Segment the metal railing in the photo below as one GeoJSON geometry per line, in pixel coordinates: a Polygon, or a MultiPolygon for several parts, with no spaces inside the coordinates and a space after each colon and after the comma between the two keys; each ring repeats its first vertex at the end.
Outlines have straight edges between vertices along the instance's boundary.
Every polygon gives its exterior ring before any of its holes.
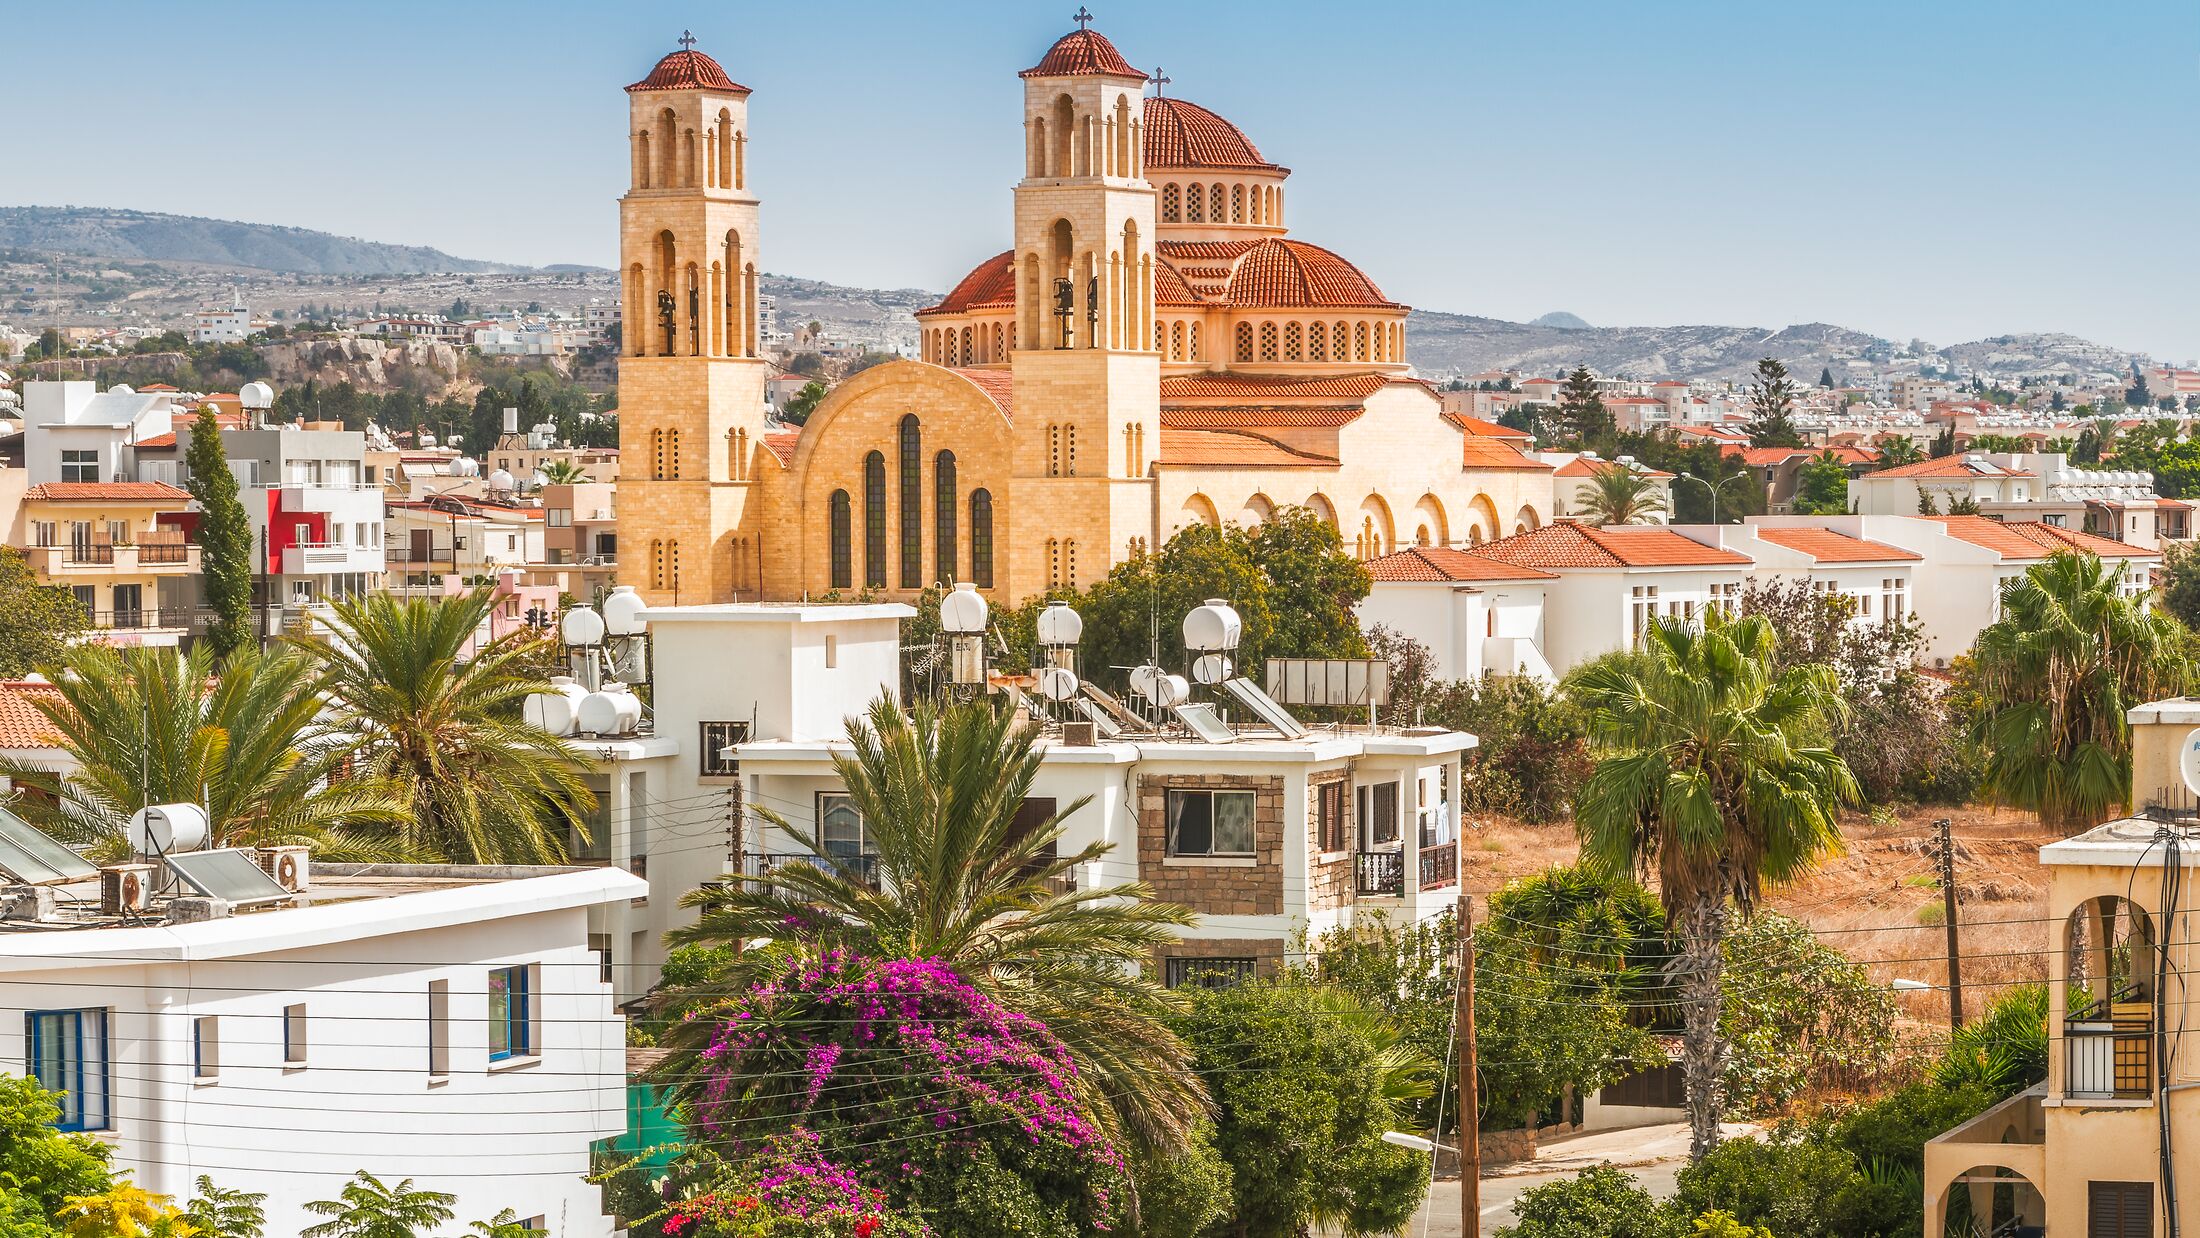
{"type": "Polygon", "coordinates": [[[2120,1020],[2114,1023],[2101,1022],[2069,1023],[2064,1028],[2067,1073],[2064,1090],[2067,1097],[2081,1099],[2144,1099],[2154,1095],[2153,1036],[2151,1020],[2142,1025],[2120,1020]]]}
{"type": "Polygon", "coordinates": [[[1424,891],[1456,884],[1459,878],[1459,857],[1458,842],[1454,840],[1431,847],[1423,847],[1419,853],[1419,888],[1424,891]]]}
{"type": "Polygon", "coordinates": [[[1356,892],[1362,896],[1401,896],[1404,891],[1404,851],[1363,851],[1356,854],[1355,869],[1356,892]]]}
{"type": "Polygon", "coordinates": [[[750,852],[742,852],[740,870],[747,877],[767,877],[776,869],[795,864],[805,864],[836,872],[865,884],[875,884],[877,879],[877,857],[872,855],[823,857],[808,853],[750,852]]]}

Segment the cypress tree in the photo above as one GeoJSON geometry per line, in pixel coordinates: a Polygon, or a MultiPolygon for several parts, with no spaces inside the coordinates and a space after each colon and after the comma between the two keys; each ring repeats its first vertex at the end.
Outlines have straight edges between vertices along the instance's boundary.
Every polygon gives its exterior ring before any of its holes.
{"type": "Polygon", "coordinates": [[[252,640],[253,537],[236,478],[228,464],[218,424],[210,408],[202,408],[192,429],[186,456],[191,475],[188,487],[201,508],[196,540],[200,543],[204,597],[214,613],[205,636],[217,657],[224,657],[252,640]]]}

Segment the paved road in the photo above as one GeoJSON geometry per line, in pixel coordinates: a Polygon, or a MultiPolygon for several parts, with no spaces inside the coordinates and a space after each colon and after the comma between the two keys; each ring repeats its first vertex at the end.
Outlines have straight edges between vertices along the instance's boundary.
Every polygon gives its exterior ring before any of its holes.
{"type": "MultiPolygon", "coordinates": [[[[1576,1169],[1556,1173],[1486,1178],[1481,1181],[1481,1233],[1474,1238],[1486,1238],[1515,1220],[1512,1204],[1524,1191],[1546,1182],[1574,1176],[1576,1169]]],[[[1435,1182],[1431,1207],[1416,1216],[1399,1238],[1441,1238],[1464,1238],[1461,1224],[1459,1182],[1452,1180],[1435,1182]]],[[[1626,1170],[1657,1198],[1664,1199],[1674,1192],[1676,1175],[1686,1161],[1677,1160],[1626,1170]]]]}

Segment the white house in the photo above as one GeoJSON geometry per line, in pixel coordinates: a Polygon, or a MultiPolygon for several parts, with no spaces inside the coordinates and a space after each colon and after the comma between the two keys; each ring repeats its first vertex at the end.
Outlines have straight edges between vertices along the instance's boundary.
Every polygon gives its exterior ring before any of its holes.
{"type": "Polygon", "coordinates": [[[170,392],[139,392],[120,384],[100,393],[91,381],[27,381],[24,392],[24,468],[32,485],[54,482],[107,482],[135,478],[134,445],[141,439],[167,434],[175,429],[176,414],[170,392]]]}
{"type": "Polygon", "coordinates": [[[1923,557],[1917,552],[1859,536],[1861,517],[1750,517],[1743,525],[1685,525],[1681,531],[1698,540],[1743,554],[1753,561],[1751,576],[1761,581],[1808,580],[1815,591],[1845,595],[1854,604],[1853,624],[1870,624],[1910,616],[1913,572],[1923,557]]]}
{"type": "Polygon", "coordinates": [[[1519,566],[1448,547],[1413,547],[1369,561],[1372,590],[1356,611],[1363,627],[1382,626],[1415,639],[1429,649],[1434,674],[1441,679],[1473,679],[1485,673],[1532,675],[1550,684],[1557,678],[1539,648],[1547,582],[1557,579],[1557,573],[1519,566]]]}
{"type": "Polygon", "coordinates": [[[1860,474],[1849,481],[1849,496],[1852,510],[1865,515],[1919,515],[1922,496],[1929,496],[1936,511],[1947,512],[1956,502],[1969,501],[1983,508],[2037,502],[2045,492],[2037,473],[2011,464],[1998,463],[1984,454],[1969,454],[1932,458],[1912,464],[1860,474]]]}
{"type": "MultiPolygon", "coordinates": [[[[624,1026],[585,928],[589,909],[641,895],[643,883],[617,869],[323,865],[300,890],[266,910],[207,898],[155,900],[137,915],[103,914],[100,879],[60,888],[12,886],[0,927],[0,1058],[65,1095],[61,1127],[96,1133],[143,1188],[188,1200],[197,1176],[267,1194],[267,1232],[293,1235],[315,1220],[303,1205],[334,1197],[355,1170],[454,1194],[460,1223],[509,1209],[560,1238],[604,1238],[613,1231],[588,1174],[590,1143],[625,1129],[624,1026]]],[[[140,879],[158,882],[158,869],[140,865],[140,879]]]]}

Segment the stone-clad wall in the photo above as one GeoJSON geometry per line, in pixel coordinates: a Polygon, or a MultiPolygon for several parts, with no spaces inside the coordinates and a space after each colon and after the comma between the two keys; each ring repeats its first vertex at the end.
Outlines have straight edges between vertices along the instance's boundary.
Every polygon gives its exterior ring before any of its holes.
{"type": "Polygon", "coordinates": [[[1141,878],[1153,886],[1158,897],[1205,915],[1280,915],[1283,911],[1284,778],[1277,776],[1219,775],[1142,776],[1138,790],[1138,849],[1141,878]],[[1253,790],[1256,797],[1254,855],[1248,860],[1221,859],[1169,862],[1167,855],[1166,790],[1253,790]]]}
{"type": "Polygon", "coordinates": [[[1255,975],[1271,978],[1278,973],[1283,963],[1284,941],[1279,936],[1266,938],[1186,939],[1155,947],[1156,968],[1165,975],[1166,960],[1188,958],[1250,958],[1254,960],[1255,975]]]}
{"type": "Polygon", "coordinates": [[[1311,775],[1308,781],[1306,804],[1309,906],[1312,911],[1329,910],[1350,905],[1354,896],[1354,848],[1355,831],[1353,798],[1348,785],[1342,798],[1345,842],[1341,857],[1324,864],[1320,825],[1320,788],[1329,784],[1349,784],[1350,769],[1339,769],[1327,773],[1311,775]]]}

